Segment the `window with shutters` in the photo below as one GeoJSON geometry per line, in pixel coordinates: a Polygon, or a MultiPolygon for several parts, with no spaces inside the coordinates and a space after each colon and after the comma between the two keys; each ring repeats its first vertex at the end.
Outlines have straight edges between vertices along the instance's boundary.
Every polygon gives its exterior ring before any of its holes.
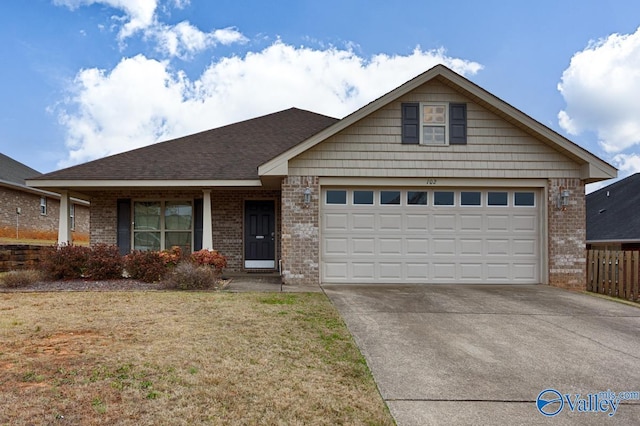
{"type": "Polygon", "coordinates": [[[402,103],[402,144],[444,145],[466,144],[467,139],[466,104],[456,103],[402,103]]]}

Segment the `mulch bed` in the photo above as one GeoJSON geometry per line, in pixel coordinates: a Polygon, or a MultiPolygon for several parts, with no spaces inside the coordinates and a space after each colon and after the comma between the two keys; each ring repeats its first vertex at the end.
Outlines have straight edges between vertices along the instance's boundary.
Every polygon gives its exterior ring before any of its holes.
{"type": "Polygon", "coordinates": [[[80,280],[52,281],[39,282],[17,288],[8,288],[0,287],[0,292],[42,292],[65,291],[136,291],[163,290],[166,288],[160,283],[149,283],[131,279],[122,279],[118,280],[106,280],[102,281],[80,280]]]}

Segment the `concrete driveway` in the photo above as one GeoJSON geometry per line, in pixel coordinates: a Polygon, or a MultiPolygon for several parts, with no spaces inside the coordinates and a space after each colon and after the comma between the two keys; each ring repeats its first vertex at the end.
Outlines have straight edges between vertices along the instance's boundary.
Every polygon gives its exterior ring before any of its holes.
{"type": "MultiPolygon", "coordinates": [[[[640,392],[640,308],[592,296],[544,286],[472,286],[466,285],[396,286],[324,285],[324,290],[341,314],[367,361],[382,395],[399,425],[480,424],[549,424],[553,425],[586,424],[640,424],[640,400],[627,400],[618,405],[614,416],[603,395],[598,396],[598,405],[594,395],[601,391],[640,392]],[[538,411],[536,402],[540,393],[547,389],[558,390],[563,402],[552,402],[542,409],[549,414],[561,408],[556,416],[546,417],[538,411]],[[584,412],[593,408],[601,412],[584,412]]],[[[547,391],[540,400],[553,401],[556,394],[547,391]]]]}

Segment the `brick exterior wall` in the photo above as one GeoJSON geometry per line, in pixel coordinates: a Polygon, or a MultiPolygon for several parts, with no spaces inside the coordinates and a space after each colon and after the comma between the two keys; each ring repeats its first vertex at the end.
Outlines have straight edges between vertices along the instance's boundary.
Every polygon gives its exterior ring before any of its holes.
{"type": "MultiPolygon", "coordinates": [[[[58,198],[46,197],[47,211],[45,215],[41,215],[40,206],[41,195],[6,187],[0,187],[0,227],[1,235],[12,238],[16,238],[16,231],[19,238],[33,238],[40,239],[47,238],[57,240],[60,202],[58,198]],[[16,208],[21,208],[18,224],[16,220],[16,208]]],[[[76,228],[73,237],[89,236],[89,206],[75,204],[75,220],[76,228]]]]}
{"type": "Polygon", "coordinates": [[[549,263],[549,285],[576,290],[586,290],[586,250],[585,245],[586,229],[585,183],[578,179],[550,179],[548,193],[549,263]],[[557,208],[557,199],[563,190],[569,190],[569,205],[562,209],[557,208]]]}
{"type": "Polygon", "coordinates": [[[319,264],[319,252],[320,248],[319,231],[319,203],[320,199],[319,186],[319,180],[317,176],[289,176],[282,181],[282,255],[283,263],[282,272],[284,284],[303,285],[318,285],[320,281],[319,264]],[[309,205],[304,205],[304,191],[308,186],[311,190],[311,201],[309,205]]]}
{"type": "MultiPolygon", "coordinates": [[[[274,200],[276,212],[276,266],[280,256],[280,236],[278,220],[280,216],[280,191],[276,190],[224,189],[211,192],[213,247],[227,257],[228,263],[227,272],[241,272],[244,268],[244,236],[244,201],[249,199],[262,200],[274,200]]],[[[91,244],[104,243],[113,245],[117,244],[117,198],[129,198],[133,200],[184,200],[203,199],[203,191],[158,190],[154,191],[136,190],[130,190],[112,191],[95,193],[91,199],[91,244]]]]}

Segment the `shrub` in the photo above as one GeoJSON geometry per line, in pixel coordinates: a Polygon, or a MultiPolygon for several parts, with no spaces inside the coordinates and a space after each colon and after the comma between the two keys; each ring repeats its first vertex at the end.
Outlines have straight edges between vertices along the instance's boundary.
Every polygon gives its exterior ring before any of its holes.
{"type": "Polygon", "coordinates": [[[161,280],[169,270],[165,267],[165,263],[159,251],[139,251],[137,250],[125,256],[124,263],[124,267],[131,278],[137,279],[146,282],[156,282],[161,280]]]}
{"type": "Polygon", "coordinates": [[[159,254],[163,262],[165,267],[173,267],[177,266],[180,261],[184,258],[182,250],[179,246],[174,246],[169,250],[165,250],[160,252],[159,254]]]}
{"type": "Polygon", "coordinates": [[[227,258],[215,250],[202,249],[191,254],[191,258],[192,262],[200,266],[206,266],[213,267],[216,274],[221,274],[223,270],[227,265],[227,258]]]}
{"type": "Polygon", "coordinates": [[[217,280],[217,274],[214,269],[208,266],[199,266],[190,262],[181,262],[176,266],[168,277],[166,284],[168,288],[174,288],[182,290],[193,290],[215,288],[217,280]]]}
{"type": "Polygon", "coordinates": [[[28,285],[33,284],[42,280],[42,273],[37,270],[18,270],[16,271],[11,271],[1,275],[0,278],[0,286],[8,288],[16,288],[23,287],[28,285]]]}
{"type": "Polygon", "coordinates": [[[117,279],[122,278],[123,268],[123,259],[119,252],[118,247],[116,246],[104,244],[99,244],[91,248],[91,253],[88,260],[85,274],[94,280],[100,280],[117,279]]]}
{"type": "Polygon", "coordinates": [[[69,245],[57,245],[43,251],[43,255],[40,264],[40,269],[46,278],[56,280],[65,280],[81,278],[84,274],[91,254],[91,248],[83,246],[75,246],[71,244],[69,245]]]}

